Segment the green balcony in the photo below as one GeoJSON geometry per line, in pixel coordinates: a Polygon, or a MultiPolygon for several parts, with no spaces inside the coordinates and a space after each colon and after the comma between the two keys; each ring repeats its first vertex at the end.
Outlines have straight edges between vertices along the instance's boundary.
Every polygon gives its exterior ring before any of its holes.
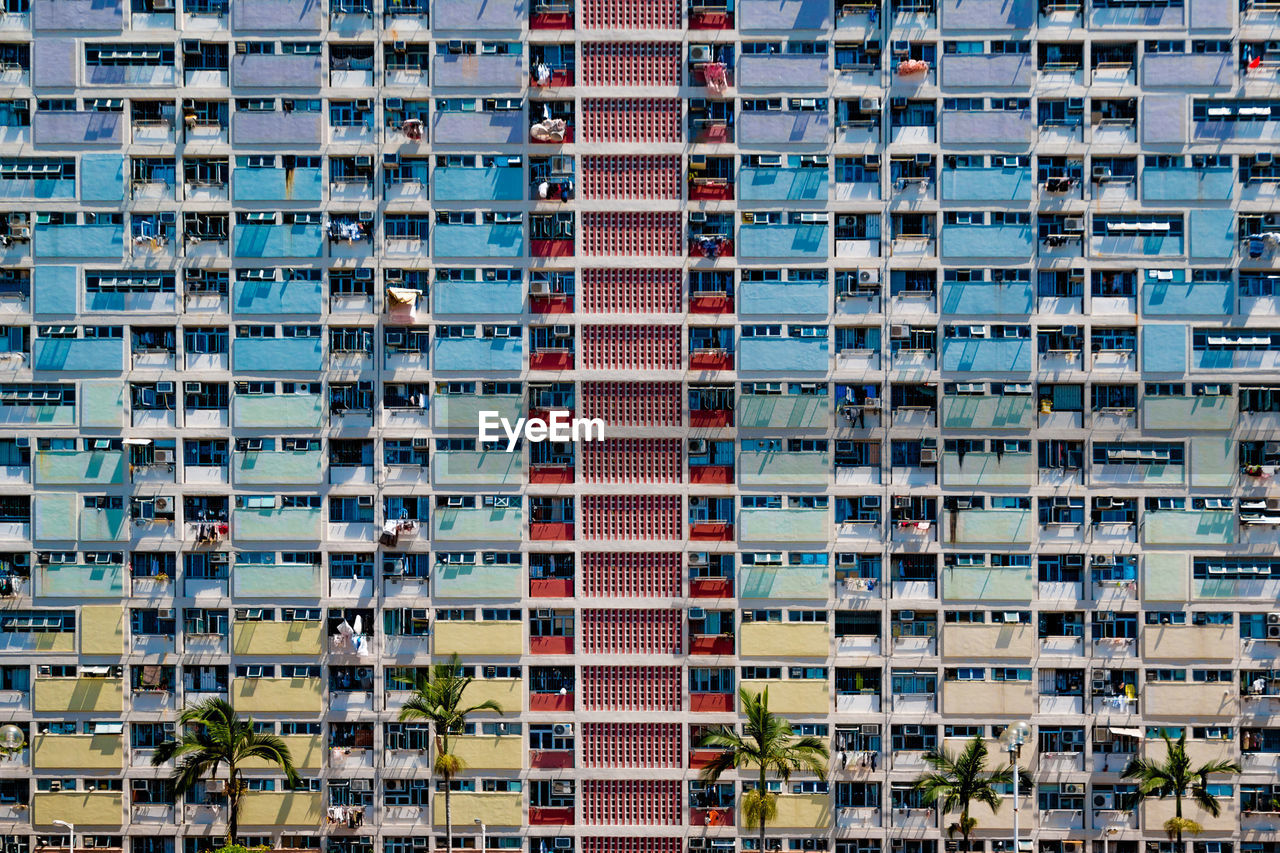
{"type": "Polygon", "coordinates": [[[517,452],[509,453],[500,450],[491,452],[469,451],[444,451],[432,455],[432,466],[433,482],[437,485],[519,485],[524,481],[523,453],[517,452]]]}
{"type": "Polygon", "coordinates": [[[466,507],[438,507],[433,516],[433,540],[440,542],[473,542],[477,541],[520,542],[522,538],[523,522],[523,511],[518,508],[466,507]]]}
{"type": "Polygon", "coordinates": [[[312,451],[259,451],[239,452],[233,453],[232,468],[233,483],[238,486],[245,485],[280,484],[287,485],[319,485],[324,483],[324,455],[320,450],[312,451]]]}
{"type": "Polygon", "coordinates": [[[944,429],[1007,430],[1030,430],[1036,426],[1036,413],[1033,398],[1029,396],[944,396],[941,400],[941,424],[944,429]]]}
{"type": "Polygon", "coordinates": [[[738,407],[738,424],[740,428],[756,429],[777,428],[812,428],[819,429],[826,428],[830,423],[831,404],[828,396],[800,395],[761,395],[745,394],[740,397],[738,407]]]}
{"type": "Polygon", "coordinates": [[[831,464],[830,452],[791,452],[779,450],[742,450],[740,452],[738,481],[740,485],[779,486],[802,485],[825,485],[828,481],[831,464]]]}
{"type": "Polygon", "coordinates": [[[941,463],[941,484],[948,487],[963,486],[1031,486],[1035,481],[1036,472],[1035,457],[1029,453],[1013,453],[967,452],[962,455],[952,452],[943,453],[941,463]]]}
{"type": "Polygon", "coordinates": [[[944,520],[944,541],[953,544],[1031,544],[1036,519],[1031,509],[973,509],[948,512],[944,520]]]}
{"type": "Polygon", "coordinates": [[[1235,543],[1237,526],[1234,510],[1194,510],[1190,511],[1149,511],[1143,515],[1142,540],[1145,545],[1219,545],[1235,543]]]}
{"type": "Polygon", "coordinates": [[[232,574],[232,595],[256,598],[294,598],[298,597],[317,598],[321,596],[321,567],[316,565],[294,564],[238,565],[232,574]]]}
{"type": "Polygon", "coordinates": [[[942,595],[944,599],[954,601],[1029,601],[1034,597],[1035,579],[1031,570],[1027,568],[946,567],[942,575],[942,595]]]}
{"type": "Polygon", "coordinates": [[[1148,396],[1143,399],[1141,406],[1143,428],[1150,430],[1194,431],[1230,431],[1236,423],[1238,409],[1237,398],[1233,396],[1211,397],[1207,396],[1189,397],[1178,397],[1148,396]]]}
{"type": "Polygon", "coordinates": [[[324,420],[324,410],[321,396],[314,394],[265,394],[261,395],[236,395],[232,402],[232,419],[234,427],[267,428],[311,428],[323,426],[324,420]]]}
{"type": "Polygon", "coordinates": [[[83,599],[119,599],[124,595],[123,585],[124,565],[64,565],[51,564],[39,566],[35,576],[35,593],[37,597],[83,599]]]}
{"type": "Polygon", "coordinates": [[[829,536],[831,521],[829,511],[824,508],[809,509],[767,508],[745,508],[740,510],[738,520],[738,537],[741,542],[767,542],[797,543],[826,542],[829,536]]]}
{"type": "Polygon", "coordinates": [[[287,508],[265,509],[236,508],[233,512],[232,535],[238,540],[254,541],[303,540],[321,540],[323,516],[321,508],[287,508]]]}
{"type": "Polygon", "coordinates": [[[479,422],[479,412],[484,411],[494,411],[512,423],[517,419],[525,415],[523,398],[518,395],[460,395],[433,395],[432,400],[432,425],[437,428],[464,429],[478,430],[479,422]]]}
{"type": "Polygon", "coordinates": [[[35,453],[33,467],[36,486],[59,485],[119,485],[124,483],[124,471],[123,452],[116,450],[42,450],[35,453]]]}

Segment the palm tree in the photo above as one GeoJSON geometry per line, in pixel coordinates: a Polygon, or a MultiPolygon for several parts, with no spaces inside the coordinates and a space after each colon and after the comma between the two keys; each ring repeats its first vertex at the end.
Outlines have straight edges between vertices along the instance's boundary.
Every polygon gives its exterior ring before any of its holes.
{"type": "Polygon", "coordinates": [[[292,786],[299,780],[288,747],[281,738],[273,734],[256,732],[252,718],[240,718],[229,702],[220,698],[210,698],[182,712],[177,719],[183,731],[180,739],[163,742],[157,748],[150,762],[154,767],[176,759],[176,766],[171,778],[177,793],[187,794],[205,777],[217,778],[221,765],[227,765],[226,795],[228,802],[228,845],[235,844],[237,840],[239,810],[245,786],[241,779],[240,768],[247,760],[260,759],[278,766],[292,786]]]}
{"type": "Polygon", "coordinates": [[[1175,743],[1163,732],[1167,753],[1163,763],[1141,758],[1132,759],[1123,772],[1122,777],[1137,780],[1137,799],[1175,797],[1175,817],[1166,822],[1164,826],[1171,839],[1175,838],[1181,847],[1184,829],[1197,835],[1203,828],[1193,820],[1183,818],[1182,809],[1183,798],[1189,791],[1193,801],[1212,816],[1217,817],[1221,810],[1217,797],[1209,792],[1207,777],[1212,774],[1233,774],[1241,772],[1241,766],[1236,761],[1209,761],[1193,770],[1185,748],[1186,734],[1184,730],[1175,743]]]}
{"type": "Polygon", "coordinates": [[[700,777],[708,784],[715,784],[724,772],[734,768],[753,767],[758,771],[757,786],[751,791],[744,793],[742,801],[743,821],[748,828],[759,828],[760,850],[764,852],[766,824],[777,815],[777,795],[766,790],[769,773],[776,774],[785,784],[793,772],[808,771],[825,778],[828,770],[829,751],[825,741],[813,736],[796,737],[789,722],[771,713],[768,708],[768,688],[758,695],[741,688],[739,694],[743,714],[746,718],[741,735],[728,726],[709,732],[702,737],[699,746],[722,751],[704,767],[700,777]]]}
{"type": "Polygon", "coordinates": [[[459,657],[455,652],[448,663],[435,664],[430,677],[419,682],[413,695],[406,701],[399,714],[399,721],[426,719],[434,728],[436,752],[433,763],[433,772],[444,781],[446,837],[446,850],[452,850],[451,781],[465,766],[464,760],[452,752],[452,739],[462,732],[468,716],[479,711],[492,711],[501,715],[502,710],[496,701],[491,699],[469,707],[461,707],[464,693],[475,678],[460,674],[461,666],[459,657]]]}
{"type": "MultiPolygon", "coordinates": [[[[972,831],[979,822],[969,814],[972,802],[985,803],[995,814],[1002,803],[1002,797],[996,788],[1013,782],[1013,765],[1006,765],[990,772],[986,772],[987,745],[981,737],[974,736],[957,758],[943,748],[936,748],[927,752],[922,758],[934,769],[914,781],[913,789],[922,793],[922,801],[927,805],[941,804],[943,814],[959,810],[959,819],[948,827],[949,838],[959,831],[967,846],[972,831]]],[[[1030,773],[1018,767],[1019,783],[1026,786],[1025,790],[1030,791],[1032,783],[1030,773]]]]}

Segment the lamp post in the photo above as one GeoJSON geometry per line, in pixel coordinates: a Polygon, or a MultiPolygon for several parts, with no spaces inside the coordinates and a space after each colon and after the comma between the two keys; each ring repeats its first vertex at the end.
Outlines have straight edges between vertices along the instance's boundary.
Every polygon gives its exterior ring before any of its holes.
{"type": "Polygon", "coordinates": [[[51,821],[52,824],[64,827],[68,830],[70,837],[69,849],[70,853],[74,853],[75,849],[75,825],[66,821],[56,819],[51,821]]]}
{"type": "Polygon", "coordinates": [[[485,836],[486,838],[486,826],[480,818],[475,818],[474,823],[479,827],[479,843],[478,847],[479,853],[483,853],[486,849],[485,836]]]}
{"type": "Polygon", "coordinates": [[[1021,748],[1025,743],[1031,732],[1030,726],[1024,721],[1017,721],[1007,726],[998,738],[1003,749],[1009,753],[1009,759],[1013,777],[1013,832],[1014,848],[1013,853],[1019,853],[1019,769],[1017,761],[1021,748]]]}

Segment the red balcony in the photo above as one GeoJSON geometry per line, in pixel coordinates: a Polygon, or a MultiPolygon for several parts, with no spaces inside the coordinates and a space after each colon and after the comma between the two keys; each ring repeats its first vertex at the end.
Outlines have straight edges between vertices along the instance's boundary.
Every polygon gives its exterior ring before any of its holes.
{"type": "Polygon", "coordinates": [[[530,767],[537,769],[571,769],[574,765],[574,750],[531,750],[530,755],[530,767]]]}
{"type": "Polygon", "coordinates": [[[690,642],[690,655],[734,655],[735,639],[734,635],[692,635],[690,642]]]}
{"type": "Polygon", "coordinates": [[[689,467],[690,484],[732,484],[734,480],[734,466],[716,466],[701,465],[689,467]]]}
{"type": "MultiPolygon", "coordinates": [[[[574,480],[575,469],[571,466],[557,465],[535,465],[529,469],[529,484],[572,484],[574,480]]],[[[535,416],[531,411],[530,417],[542,417],[541,413],[535,416]]]]}
{"type": "Polygon", "coordinates": [[[574,78],[574,72],[570,69],[552,69],[550,78],[541,83],[536,75],[531,75],[530,82],[530,86],[535,88],[563,86],[571,86],[575,85],[574,78]]]}
{"type": "Polygon", "coordinates": [[[700,29],[723,30],[734,29],[734,12],[722,9],[699,9],[695,7],[689,11],[688,22],[688,29],[700,29]]]}
{"type": "Polygon", "coordinates": [[[695,138],[693,142],[709,144],[728,144],[734,142],[734,128],[726,123],[707,121],[699,121],[695,129],[695,138]]]}
{"type": "Polygon", "coordinates": [[[714,259],[718,257],[732,257],[734,253],[734,245],[731,239],[720,237],[703,238],[697,237],[690,237],[688,243],[688,255],[695,258],[700,257],[714,259]]]}
{"type": "Polygon", "coordinates": [[[731,370],[735,367],[733,354],[724,350],[703,350],[690,352],[690,369],[697,370],[731,370]]]}
{"type": "Polygon", "coordinates": [[[734,810],[730,808],[720,808],[718,809],[690,809],[690,822],[693,827],[734,826],[734,810]]]}
{"type": "Polygon", "coordinates": [[[532,239],[530,243],[530,253],[532,257],[572,257],[574,253],[574,239],[532,239]]]}
{"type": "Polygon", "coordinates": [[[530,370],[560,371],[573,369],[574,363],[574,352],[556,351],[531,352],[530,357],[530,370]]]}
{"type": "Polygon", "coordinates": [[[699,769],[705,766],[721,754],[721,750],[709,749],[695,749],[690,752],[689,765],[690,769],[699,769]]]}
{"type": "Polygon", "coordinates": [[[703,314],[730,314],[734,312],[734,301],[732,297],[725,295],[691,295],[689,302],[689,312],[703,314]]]}
{"type": "Polygon", "coordinates": [[[696,713],[734,712],[734,696],[730,693],[690,693],[690,711],[696,713]]]}
{"type": "Polygon", "coordinates": [[[574,821],[574,811],[573,807],[565,808],[554,808],[530,806],[529,811],[529,824],[534,825],[572,825],[574,821]]]}
{"type": "Polygon", "coordinates": [[[572,295],[562,294],[554,294],[546,295],[540,294],[530,296],[530,312],[536,314],[562,314],[574,312],[574,301],[572,295]]]}
{"type": "Polygon", "coordinates": [[[574,524],[570,522],[530,522],[530,539],[542,541],[574,541],[574,524]]]}
{"type": "Polygon", "coordinates": [[[530,29],[537,30],[554,29],[569,30],[574,28],[574,13],[572,8],[556,10],[539,11],[535,9],[530,15],[530,29]]]}
{"type": "Polygon", "coordinates": [[[572,598],[574,594],[574,581],[570,578],[547,578],[543,579],[530,579],[530,597],[537,598],[572,598]]]}
{"type": "Polygon", "coordinates": [[[734,200],[734,185],[725,180],[704,179],[692,179],[689,185],[689,200],[693,201],[704,200],[734,200]]]}
{"type": "Polygon", "coordinates": [[[706,428],[727,427],[733,425],[733,410],[692,410],[689,416],[689,424],[691,428],[706,428]]]}
{"type": "Polygon", "coordinates": [[[733,69],[726,67],[724,63],[716,61],[697,65],[692,68],[690,77],[692,85],[710,88],[712,92],[717,94],[721,92],[728,86],[734,85],[735,79],[733,69]]]}
{"type": "Polygon", "coordinates": [[[733,598],[733,585],[731,579],[725,578],[695,578],[690,580],[690,597],[699,598],[733,598]]]}
{"type": "Polygon", "coordinates": [[[557,693],[529,693],[529,710],[543,712],[573,712],[575,703],[575,693],[569,693],[561,694],[557,693]]]}
{"type": "Polygon", "coordinates": [[[691,522],[690,526],[689,539],[700,541],[732,541],[734,535],[733,524],[725,522],[691,522]]]}
{"type": "Polygon", "coordinates": [[[529,637],[529,654],[562,655],[568,655],[573,653],[573,637],[547,636],[543,637],[529,637]]]}

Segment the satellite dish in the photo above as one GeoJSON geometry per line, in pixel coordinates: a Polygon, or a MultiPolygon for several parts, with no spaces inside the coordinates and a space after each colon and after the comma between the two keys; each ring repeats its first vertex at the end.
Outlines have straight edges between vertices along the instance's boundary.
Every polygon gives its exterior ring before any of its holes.
{"type": "Polygon", "coordinates": [[[9,724],[0,727],[0,747],[9,750],[17,750],[22,748],[25,743],[25,736],[21,728],[15,725],[9,724]]]}

